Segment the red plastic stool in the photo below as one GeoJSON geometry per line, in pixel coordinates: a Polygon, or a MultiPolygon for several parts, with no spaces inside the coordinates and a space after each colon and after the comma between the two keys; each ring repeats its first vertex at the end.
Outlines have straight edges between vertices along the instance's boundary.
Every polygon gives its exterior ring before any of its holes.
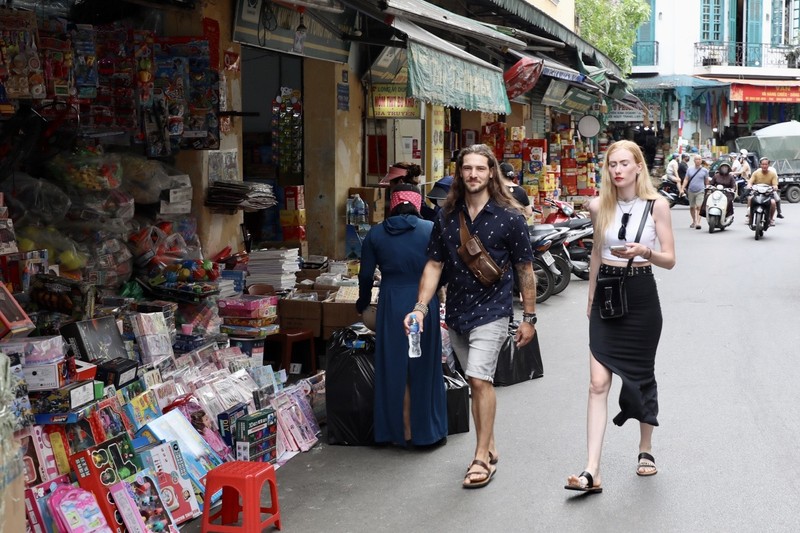
{"type": "Polygon", "coordinates": [[[224,533],[253,533],[260,532],[266,527],[274,524],[277,529],[281,530],[280,511],[276,480],[273,466],[268,463],[258,462],[232,461],[219,466],[207,473],[202,526],[202,533],[213,531],[224,533]],[[220,510],[211,515],[211,496],[222,488],[222,504],[220,510]],[[271,502],[269,507],[261,507],[261,491],[265,482],[269,483],[271,502]],[[262,521],[261,513],[266,513],[271,516],[262,521]],[[211,523],[221,516],[221,524],[211,523]],[[239,519],[240,511],[242,516],[240,525],[234,525],[239,519]],[[241,495],[242,504],[238,503],[241,495]]]}
{"type": "Polygon", "coordinates": [[[285,369],[287,373],[289,372],[293,351],[293,346],[295,342],[308,341],[310,346],[310,362],[311,374],[316,374],[317,368],[316,364],[315,345],[315,338],[312,330],[304,329],[285,329],[281,328],[279,333],[268,335],[265,339],[267,343],[281,343],[281,367],[285,369]]]}

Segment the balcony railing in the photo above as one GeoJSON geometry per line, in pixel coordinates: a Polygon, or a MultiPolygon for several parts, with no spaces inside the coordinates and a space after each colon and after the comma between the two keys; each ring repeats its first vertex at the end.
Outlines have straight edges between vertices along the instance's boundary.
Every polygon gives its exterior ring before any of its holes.
{"type": "Polygon", "coordinates": [[[798,68],[799,63],[796,47],[784,45],[761,44],[734,42],[726,43],[714,42],[695,43],[694,66],[734,66],[780,68],[798,68]]]}
{"type": "Polygon", "coordinates": [[[659,43],[656,41],[637,41],[634,45],[633,49],[634,55],[633,62],[633,66],[658,66],[658,57],[659,43]]]}

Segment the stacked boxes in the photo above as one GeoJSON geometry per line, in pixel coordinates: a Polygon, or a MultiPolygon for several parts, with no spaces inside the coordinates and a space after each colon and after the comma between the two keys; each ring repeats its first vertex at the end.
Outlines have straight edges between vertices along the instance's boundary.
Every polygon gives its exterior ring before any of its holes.
{"type": "Polygon", "coordinates": [[[48,253],[46,249],[41,250],[33,250],[26,252],[20,252],[0,256],[0,268],[2,268],[2,273],[3,279],[6,283],[11,285],[11,290],[15,293],[26,292],[29,290],[32,277],[38,274],[46,274],[48,269],[48,253]]]}
{"type": "Polygon", "coordinates": [[[242,461],[253,461],[274,463],[276,455],[277,418],[274,409],[269,408],[236,419],[236,459],[242,461]]]}

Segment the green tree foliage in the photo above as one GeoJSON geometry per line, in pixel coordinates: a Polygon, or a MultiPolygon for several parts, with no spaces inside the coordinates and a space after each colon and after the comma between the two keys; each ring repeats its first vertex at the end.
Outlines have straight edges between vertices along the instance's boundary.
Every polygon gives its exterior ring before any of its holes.
{"type": "Polygon", "coordinates": [[[645,0],[575,0],[576,12],[579,19],[581,37],[590,43],[614,61],[626,74],[631,71],[633,58],[633,46],[636,41],[639,26],[649,20],[651,15],[649,2],[645,0]]]}

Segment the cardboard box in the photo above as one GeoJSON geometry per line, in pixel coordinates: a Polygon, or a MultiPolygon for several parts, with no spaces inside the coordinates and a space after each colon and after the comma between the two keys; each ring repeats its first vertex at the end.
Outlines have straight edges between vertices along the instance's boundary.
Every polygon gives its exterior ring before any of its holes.
{"type": "Polygon", "coordinates": [[[332,335],[334,331],[361,321],[361,315],[358,314],[354,303],[346,303],[326,301],[322,303],[322,339],[328,339],[332,335]]]}
{"type": "Polygon", "coordinates": [[[0,254],[8,254],[17,253],[18,251],[17,243],[12,219],[5,218],[7,219],[0,219],[0,254]]]}
{"type": "Polygon", "coordinates": [[[279,321],[281,328],[292,329],[307,329],[312,331],[315,336],[320,336],[322,325],[322,305],[321,301],[290,299],[281,299],[278,304],[278,311],[279,321]]]}
{"type": "Polygon", "coordinates": [[[284,188],[284,209],[291,210],[296,210],[305,209],[304,200],[304,186],[289,186],[284,188]]]}
{"type": "Polygon", "coordinates": [[[127,352],[115,318],[111,315],[99,318],[75,322],[64,325],[59,329],[62,335],[75,354],[81,359],[92,362],[107,361],[119,358],[127,359],[127,352]]]}
{"type": "Polygon", "coordinates": [[[18,338],[8,339],[0,342],[0,351],[11,357],[12,355],[17,356],[23,365],[42,365],[63,361],[66,353],[67,348],[61,335],[54,335],[50,336],[18,338]]]}
{"type": "Polygon", "coordinates": [[[96,376],[97,380],[102,382],[106,385],[113,385],[117,388],[123,387],[136,379],[137,375],[138,363],[125,357],[119,357],[109,360],[98,363],[96,376]]]}
{"type": "Polygon", "coordinates": [[[386,215],[386,196],[388,193],[388,189],[379,187],[367,187],[359,188],[351,187],[348,192],[348,196],[351,197],[356,193],[363,199],[367,206],[368,223],[372,225],[377,224],[383,221],[386,215]]]}
{"type": "Polygon", "coordinates": [[[187,214],[191,213],[192,209],[192,204],[191,200],[187,201],[168,202],[161,199],[159,211],[159,214],[187,214]]]}
{"type": "Polygon", "coordinates": [[[8,290],[5,284],[0,283],[0,338],[9,337],[23,336],[33,330],[35,326],[28,316],[8,290]]]}
{"type": "Polygon", "coordinates": [[[160,200],[168,202],[174,202],[191,201],[193,191],[190,178],[187,174],[170,176],[171,183],[169,189],[163,189],[160,194],[160,200]]]}
{"type": "Polygon", "coordinates": [[[280,226],[305,226],[307,218],[305,209],[299,209],[297,210],[280,210],[280,226]]]}
{"type": "Polygon", "coordinates": [[[35,413],[64,413],[81,407],[89,403],[94,401],[94,381],[86,380],[88,381],[75,382],[58,389],[43,391],[31,391],[29,394],[32,408],[35,413]]]}
{"type": "Polygon", "coordinates": [[[66,386],[70,382],[69,367],[67,360],[63,359],[57,362],[39,365],[25,365],[22,370],[29,391],[40,391],[56,389],[66,386]]]}

